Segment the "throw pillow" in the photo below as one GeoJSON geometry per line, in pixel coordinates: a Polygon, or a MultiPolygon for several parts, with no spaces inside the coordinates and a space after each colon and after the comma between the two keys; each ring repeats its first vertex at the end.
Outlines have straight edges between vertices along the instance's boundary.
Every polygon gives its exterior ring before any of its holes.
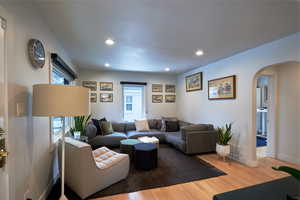
{"type": "Polygon", "coordinates": [[[171,117],[162,117],[161,123],[162,121],[161,130],[162,132],[166,132],[166,123],[164,122],[169,121],[178,121],[177,118],[171,117]]]}
{"type": "Polygon", "coordinates": [[[103,136],[106,135],[111,134],[109,133],[113,133],[112,123],[107,121],[101,121],[100,123],[101,131],[103,136]]]}
{"type": "Polygon", "coordinates": [[[166,127],[166,132],[175,132],[179,131],[179,122],[177,121],[165,121],[166,127]]]}
{"type": "Polygon", "coordinates": [[[150,131],[149,125],[147,120],[135,120],[136,131],[150,131]]]}
{"type": "Polygon", "coordinates": [[[97,135],[101,135],[102,134],[101,131],[100,122],[103,121],[107,121],[105,117],[99,120],[97,119],[92,119],[93,124],[94,124],[97,129],[97,135]]]}

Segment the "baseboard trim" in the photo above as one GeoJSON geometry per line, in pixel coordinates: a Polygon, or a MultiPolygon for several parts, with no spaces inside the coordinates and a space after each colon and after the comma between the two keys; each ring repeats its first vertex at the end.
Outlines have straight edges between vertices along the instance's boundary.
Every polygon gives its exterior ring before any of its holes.
{"type": "Polygon", "coordinates": [[[46,200],[52,188],[59,178],[59,174],[56,176],[51,180],[50,181],[44,191],[40,196],[38,199],[39,200],[46,200]]]}
{"type": "Polygon", "coordinates": [[[295,164],[300,165],[300,158],[291,156],[290,155],[282,154],[278,154],[278,159],[288,162],[295,164]]]}

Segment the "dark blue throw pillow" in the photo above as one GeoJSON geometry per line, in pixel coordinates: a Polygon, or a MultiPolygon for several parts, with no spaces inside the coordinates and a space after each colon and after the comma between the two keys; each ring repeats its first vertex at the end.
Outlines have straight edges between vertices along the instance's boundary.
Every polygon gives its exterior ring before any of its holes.
{"type": "Polygon", "coordinates": [[[99,120],[97,119],[92,119],[93,124],[94,124],[97,129],[97,135],[102,135],[100,124],[101,121],[107,121],[105,117],[99,120]]]}

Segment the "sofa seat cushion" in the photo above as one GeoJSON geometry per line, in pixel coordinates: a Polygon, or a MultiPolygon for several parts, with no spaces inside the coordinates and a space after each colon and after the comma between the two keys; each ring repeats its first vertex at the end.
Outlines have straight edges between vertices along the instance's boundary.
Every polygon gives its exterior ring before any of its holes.
{"type": "Polygon", "coordinates": [[[182,140],[181,136],[181,132],[170,132],[165,135],[166,138],[166,142],[169,143],[178,149],[179,149],[184,152],[185,152],[186,146],[185,141],[182,140]]]}
{"type": "Polygon", "coordinates": [[[124,133],[117,132],[113,132],[113,133],[103,136],[97,136],[94,138],[90,140],[89,139],[89,144],[94,147],[108,146],[113,147],[119,147],[120,143],[121,140],[126,139],[127,139],[127,135],[124,133]]]}
{"type": "Polygon", "coordinates": [[[98,168],[103,169],[109,168],[114,165],[120,162],[121,160],[126,159],[127,155],[125,154],[115,153],[117,152],[112,151],[105,147],[104,147],[97,149],[93,151],[93,153],[94,159],[98,168]]]}
{"type": "Polygon", "coordinates": [[[119,132],[113,132],[113,133],[103,136],[104,137],[119,137],[123,139],[123,138],[127,138],[127,135],[125,133],[119,132]]]}
{"type": "Polygon", "coordinates": [[[155,129],[150,129],[150,131],[131,131],[127,132],[127,134],[128,138],[133,139],[139,139],[137,138],[147,136],[152,137],[156,137],[158,138],[160,142],[165,142],[165,134],[159,130],[155,129]]]}

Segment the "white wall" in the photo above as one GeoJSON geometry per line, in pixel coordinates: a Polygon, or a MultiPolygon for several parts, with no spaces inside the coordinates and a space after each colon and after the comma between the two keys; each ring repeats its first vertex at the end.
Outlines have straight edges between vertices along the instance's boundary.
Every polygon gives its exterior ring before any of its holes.
{"type": "MultiPolygon", "coordinates": [[[[86,70],[80,69],[79,74],[79,79],[82,81],[87,80],[96,81],[98,82],[97,91],[98,98],[97,99],[97,103],[91,103],[91,110],[94,117],[100,118],[105,117],[109,120],[116,121],[123,121],[122,88],[120,81],[143,82],[147,82],[147,87],[146,91],[147,95],[147,118],[160,118],[163,116],[176,116],[176,103],[152,103],[152,83],[169,84],[176,84],[176,76],[172,75],[153,73],[126,72],[107,71],[86,70]],[[113,82],[114,88],[113,95],[113,103],[100,103],[99,98],[99,81],[108,82],[113,82]]],[[[160,93],[163,94],[171,94],[169,93],[160,93]]],[[[160,94],[159,92],[154,94],[160,94]]]]}
{"type": "Polygon", "coordinates": [[[235,159],[250,165],[256,165],[255,144],[255,128],[252,123],[255,118],[255,113],[251,112],[256,105],[256,99],[252,99],[254,91],[253,88],[255,74],[261,69],[267,66],[288,61],[300,61],[300,32],[288,37],[272,42],[221,60],[180,75],[177,78],[177,86],[178,90],[177,99],[177,115],[180,119],[191,122],[200,123],[211,123],[217,126],[222,126],[226,123],[234,122],[233,127],[234,136],[232,142],[233,151],[231,156],[235,159]],[[237,98],[234,100],[221,100],[209,101],[207,94],[207,81],[213,79],[230,75],[237,75],[237,98]],[[204,86],[202,91],[189,92],[185,92],[185,86],[184,77],[197,72],[203,72],[204,81],[203,79],[204,86]]]}
{"type": "Polygon", "coordinates": [[[8,73],[9,123],[8,127],[10,159],[10,200],[20,200],[24,199],[24,193],[29,189],[32,199],[39,199],[51,181],[53,177],[57,175],[57,169],[53,169],[54,158],[55,153],[50,151],[49,119],[32,117],[31,108],[32,110],[32,85],[39,83],[49,83],[49,56],[50,52],[57,52],[68,63],[70,62],[66,54],[45,23],[42,21],[37,9],[28,2],[24,3],[17,2],[13,3],[1,3],[0,15],[7,20],[7,38],[8,60],[7,58],[8,73]],[[31,65],[27,56],[27,43],[30,38],[36,38],[41,40],[44,44],[47,55],[46,63],[43,69],[34,69],[31,65]],[[16,105],[21,102],[26,108],[26,114],[22,116],[16,116],[16,105]]]}
{"type": "Polygon", "coordinates": [[[300,63],[293,62],[276,66],[278,75],[278,104],[278,115],[277,148],[277,154],[278,158],[291,162],[295,163],[300,164],[300,100],[300,63]]]}

